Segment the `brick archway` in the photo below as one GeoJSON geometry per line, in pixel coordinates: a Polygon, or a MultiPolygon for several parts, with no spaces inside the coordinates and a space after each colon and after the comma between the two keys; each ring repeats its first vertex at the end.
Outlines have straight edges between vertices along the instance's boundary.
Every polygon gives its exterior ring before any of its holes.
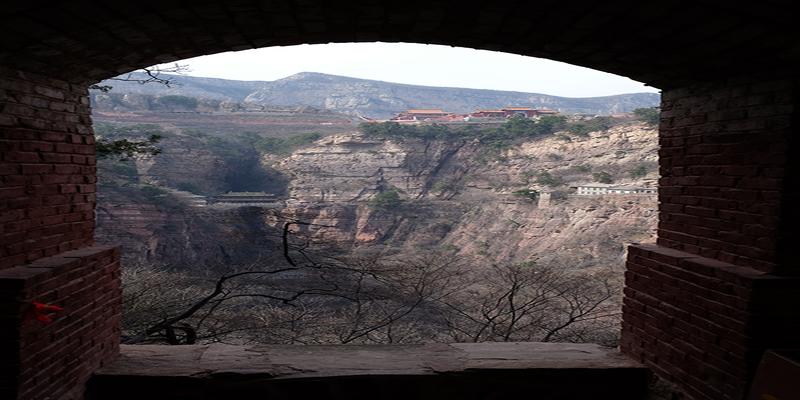
{"type": "Polygon", "coordinates": [[[476,7],[453,1],[405,2],[352,2],[235,0],[226,2],[195,1],[188,5],[166,0],[157,5],[88,2],[10,2],[0,13],[6,35],[0,42],[0,144],[2,159],[0,275],[3,351],[17,361],[5,369],[0,393],[9,398],[57,397],[76,390],[95,368],[116,353],[119,308],[118,255],[114,249],[92,247],[95,173],[93,140],[86,84],[151,64],[224,51],[288,44],[359,41],[399,41],[456,45],[550,58],[628,76],[665,89],[662,100],[658,245],[631,246],[628,265],[622,349],[697,398],[741,398],[763,349],[771,347],[796,347],[797,312],[788,305],[797,304],[800,272],[790,245],[790,230],[799,218],[791,206],[797,198],[798,169],[790,156],[795,146],[792,131],[798,127],[795,36],[797,32],[786,0],[744,9],[725,1],[669,1],[636,5],[612,1],[584,5],[555,2],[486,3],[476,7]],[[46,329],[33,324],[29,318],[32,301],[66,303],[65,313],[46,329]]]}

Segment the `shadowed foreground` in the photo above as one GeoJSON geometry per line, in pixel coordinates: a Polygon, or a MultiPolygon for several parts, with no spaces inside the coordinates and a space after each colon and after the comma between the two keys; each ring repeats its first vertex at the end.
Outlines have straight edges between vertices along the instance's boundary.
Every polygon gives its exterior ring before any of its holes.
{"type": "Polygon", "coordinates": [[[593,398],[642,399],[646,388],[646,369],[614,350],[590,344],[530,343],[461,343],[424,345],[369,345],[355,346],[313,345],[309,346],[271,345],[247,347],[218,344],[199,346],[122,346],[120,358],[96,373],[89,383],[87,399],[188,399],[247,398],[292,399],[322,398],[327,399],[487,399],[513,398],[522,395],[539,399],[572,399],[593,398]]]}

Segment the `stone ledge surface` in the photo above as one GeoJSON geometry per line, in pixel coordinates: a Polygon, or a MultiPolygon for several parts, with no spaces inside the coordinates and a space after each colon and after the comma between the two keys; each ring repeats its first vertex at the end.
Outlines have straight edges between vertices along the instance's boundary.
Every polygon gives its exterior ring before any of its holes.
{"type": "Polygon", "coordinates": [[[263,345],[246,347],[221,344],[182,346],[150,345],[122,345],[120,358],[95,373],[99,376],[125,375],[132,376],[165,376],[204,377],[223,374],[256,374],[281,379],[327,376],[368,375],[423,375],[480,370],[573,369],[597,368],[602,369],[636,369],[645,367],[612,349],[592,344],[519,342],[515,343],[469,343],[410,345],[263,345]]]}
{"type": "Polygon", "coordinates": [[[220,344],[189,346],[122,346],[120,358],[96,372],[87,387],[87,400],[113,398],[117,400],[140,399],[239,399],[262,398],[276,399],[377,400],[443,399],[480,400],[534,397],[541,400],[597,399],[638,400],[645,398],[648,370],[617,351],[592,344],[530,343],[456,343],[452,344],[407,345],[279,345],[237,346],[220,344]]]}
{"type": "Polygon", "coordinates": [[[752,268],[736,265],[671,248],[656,244],[632,244],[628,247],[630,255],[634,256],[641,255],[660,261],[666,261],[678,266],[682,267],[694,273],[717,278],[732,282],[749,281],[760,279],[768,279],[771,275],[767,272],[752,268]]]}
{"type": "Polygon", "coordinates": [[[104,246],[96,245],[61,253],[53,256],[41,258],[29,263],[21,264],[5,269],[0,269],[0,298],[19,295],[18,290],[32,287],[68,270],[77,268],[87,262],[106,257],[118,258],[120,253],[119,247],[113,246],[104,246]]]}

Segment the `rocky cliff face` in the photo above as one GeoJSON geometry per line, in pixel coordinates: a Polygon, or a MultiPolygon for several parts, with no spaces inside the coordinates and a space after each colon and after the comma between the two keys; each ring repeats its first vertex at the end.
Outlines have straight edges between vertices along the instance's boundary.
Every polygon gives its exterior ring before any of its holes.
{"type": "Polygon", "coordinates": [[[459,255],[484,257],[493,262],[518,262],[535,259],[545,262],[567,263],[576,267],[588,267],[621,261],[626,243],[653,240],[656,221],[656,198],[652,195],[633,195],[577,196],[570,193],[569,185],[592,181],[601,172],[620,185],[635,186],[653,185],[657,176],[655,131],[640,124],[626,124],[607,131],[591,133],[587,136],[559,135],[528,142],[491,154],[476,142],[392,141],[364,137],[355,133],[330,136],[281,160],[265,158],[264,162],[290,176],[287,213],[312,222],[318,226],[311,234],[321,241],[333,241],[353,249],[380,246],[410,251],[445,250],[459,255]],[[385,190],[398,190],[403,201],[398,207],[388,210],[370,205],[370,199],[385,190]],[[542,195],[536,201],[513,193],[524,189],[536,191],[542,195]]]}
{"type": "Polygon", "coordinates": [[[262,222],[268,210],[250,207],[226,209],[197,206],[204,201],[196,202],[186,195],[212,196],[231,191],[263,191],[285,196],[287,181],[279,172],[260,166],[261,153],[253,146],[258,140],[277,141],[293,134],[309,132],[336,133],[352,129],[348,119],[311,112],[293,112],[276,115],[272,113],[228,113],[210,116],[185,113],[156,113],[144,112],[119,114],[97,112],[93,115],[99,138],[140,140],[154,134],[163,136],[158,145],[162,151],[157,157],[129,160],[101,159],[98,163],[97,243],[121,244],[126,262],[144,261],[194,268],[208,264],[231,263],[245,264],[261,258],[269,259],[275,250],[279,250],[280,231],[262,222]]]}
{"type": "Polygon", "coordinates": [[[223,210],[196,207],[167,190],[154,189],[158,186],[142,185],[120,186],[105,184],[100,186],[98,199],[96,239],[97,243],[120,245],[123,249],[123,257],[126,262],[144,262],[168,265],[183,269],[202,270],[207,267],[231,264],[248,264],[260,259],[267,259],[278,256],[280,249],[280,231],[260,222],[264,217],[266,211],[256,208],[242,208],[223,210]]]}
{"type": "Polygon", "coordinates": [[[320,245],[335,244],[346,252],[370,251],[412,253],[434,251],[491,262],[520,262],[529,260],[578,268],[607,268],[621,265],[627,243],[653,240],[656,221],[656,197],[651,195],[575,196],[569,187],[601,179],[628,186],[654,185],[657,178],[656,130],[638,123],[624,123],[608,130],[582,135],[559,133],[501,148],[488,147],[475,140],[386,140],[340,130],[286,154],[259,152],[246,141],[225,142],[233,135],[207,136],[173,127],[168,133],[163,154],[151,160],[101,165],[101,184],[98,211],[98,242],[122,243],[130,257],[176,264],[223,260],[241,262],[272,255],[277,249],[280,224],[273,216],[274,211],[312,224],[300,228],[320,245]],[[265,210],[254,207],[225,209],[199,207],[181,199],[175,188],[201,195],[231,190],[233,182],[249,184],[241,190],[264,190],[279,194],[286,204],[282,210],[265,210]],[[391,207],[375,205],[374,198],[391,191],[398,193],[399,201],[391,207]],[[280,176],[282,191],[266,190],[280,176]],[[251,172],[260,165],[259,171],[273,171],[273,176],[251,172]]]}
{"type": "Polygon", "coordinates": [[[374,194],[389,187],[400,189],[408,198],[417,199],[425,196],[432,180],[437,174],[465,144],[436,141],[424,142],[395,142],[365,137],[357,132],[331,136],[317,142],[312,146],[297,151],[272,166],[291,176],[290,188],[290,203],[351,203],[369,200],[374,194]]]}

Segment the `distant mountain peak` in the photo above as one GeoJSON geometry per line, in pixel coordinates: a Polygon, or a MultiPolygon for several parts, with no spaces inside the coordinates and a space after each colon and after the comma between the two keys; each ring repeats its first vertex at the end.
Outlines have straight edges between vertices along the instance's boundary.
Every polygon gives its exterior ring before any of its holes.
{"type": "Polygon", "coordinates": [[[413,85],[333,75],[318,72],[304,71],[273,81],[244,81],[176,76],[179,85],[167,88],[162,85],[143,85],[128,82],[106,81],[102,84],[112,85],[115,93],[135,93],[159,96],[168,94],[255,104],[266,106],[308,106],[331,111],[374,118],[387,118],[407,109],[440,109],[452,112],[464,113],[476,110],[512,106],[519,106],[554,109],[564,113],[612,114],[632,111],[636,108],[658,106],[661,96],[654,93],[637,93],[585,98],[569,98],[536,93],[413,85]]]}
{"type": "Polygon", "coordinates": [[[303,72],[296,73],[286,77],[275,80],[274,82],[293,81],[301,81],[328,82],[348,82],[353,81],[376,82],[380,82],[366,79],[351,77],[315,72],[305,71],[303,72]]]}
{"type": "Polygon", "coordinates": [[[303,71],[304,72],[299,72],[283,78],[277,79],[278,80],[295,80],[313,78],[336,78],[340,76],[321,73],[317,72],[303,71]]]}

